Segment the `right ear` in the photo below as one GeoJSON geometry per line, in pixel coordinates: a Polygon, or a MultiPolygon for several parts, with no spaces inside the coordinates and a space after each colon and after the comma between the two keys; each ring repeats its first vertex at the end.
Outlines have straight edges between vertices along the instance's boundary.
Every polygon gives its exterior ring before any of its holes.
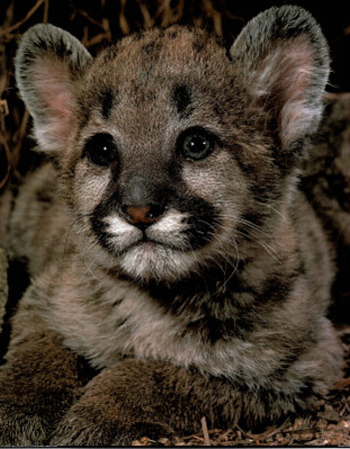
{"type": "Polygon", "coordinates": [[[60,151],[65,147],[70,133],[71,125],[74,118],[76,83],[83,71],[92,59],[85,47],[74,37],[66,31],[48,24],[39,24],[29,29],[23,36],[15,60],[16,78],[20,93],[34,121],[34,134],[42,150],[48,152],[60,151]]]}
{"type": "Polygon", "coordinates": [[[329,62],[328,45],[319,26],[310,14],[299,6],[286,5],[281,7],[273,7],[261,13],[250,21],[245,27],[232,46],[230,52],[232,62],[236,68],[239,81],[245,88],[253,103],[264,109],[270,123],[269,128],[278,138],[281,150],[289,148],[295,141],[300,149],[300,140],[316,131],[322,117],[323,105],[323,96],[329,73],[329,62]]]}

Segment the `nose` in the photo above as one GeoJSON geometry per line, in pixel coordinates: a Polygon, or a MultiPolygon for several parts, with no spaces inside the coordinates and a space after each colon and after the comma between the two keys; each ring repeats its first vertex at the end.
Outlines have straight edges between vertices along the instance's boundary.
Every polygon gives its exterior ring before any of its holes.
{"type": "Polygon", "coordinates": [[[122,210],[124,213],[124,215],[128,222],[140,228],[144,228],[148,226],[157,221],[164,211],[164,209],[162,206],[153,204],[153,205],[142,206],[138,206],[126,205],[122,206],[122,210]]]}

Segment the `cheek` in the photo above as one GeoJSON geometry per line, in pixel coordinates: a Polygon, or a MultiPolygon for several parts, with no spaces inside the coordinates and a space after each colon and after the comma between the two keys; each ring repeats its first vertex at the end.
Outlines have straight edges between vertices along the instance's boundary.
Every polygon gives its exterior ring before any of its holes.
{"type": "Polygon", "coordinates": [[[99,203],[100,204],[105,194],[111,179],[111,174],[109,170],[103,169],[97,169],[93,171],[80,164],[76,167],[76,173],[73,190],[74,188],[75,203],[78,207],[80,213],[85,214],[91,214],[99,203]]]}
{"type": "Polygon", "coordinates": [[[239,209],[240,204],[244,204],[244,200],[247,195],[247,184],[239,168],[228,154],[221,153],[215,157],[211,157],[206,165],[193,163],[187,164],[183,167],[183,172],[182,176],[187,188],[193,195],[204,199],[209,202],[218,206],[229,207],[233,207],[239,209]]]}

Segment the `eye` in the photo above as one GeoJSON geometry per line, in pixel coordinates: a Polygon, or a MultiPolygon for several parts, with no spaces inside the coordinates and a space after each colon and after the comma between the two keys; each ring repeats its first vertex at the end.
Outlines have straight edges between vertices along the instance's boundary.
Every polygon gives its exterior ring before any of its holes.
{"type": "Polygon", "coordinates": [[[214,148],[216,139],[214,135],[202,128],[198,127],[194,127],[189,129],[185,131],[180,136],[177,144],[178,150],[182,157],[195,161],[204,159],[211,154],[214,148]]]}
{"type": "Polygon", "coordinates": [[[107,166],[118,159],[118,151],[116,143],[111,135],[107,133],[98,133],[91,137],[86,143],[83,152],[82,157],[87,157],[94,164],[100,166],[107,166]]]}

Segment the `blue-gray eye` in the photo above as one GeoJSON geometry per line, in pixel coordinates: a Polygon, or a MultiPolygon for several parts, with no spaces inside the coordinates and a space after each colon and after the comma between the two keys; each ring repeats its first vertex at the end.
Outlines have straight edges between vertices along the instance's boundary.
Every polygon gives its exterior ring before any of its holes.
{"type": "Polygon", "coordinates": [[[205,158],[211,154],[215,146],[216,141],[215,136],[206,130],[202,128],[198,127],[193,127],[195,128],[190,128],[182,133],[179,137],[177,145],[178,150],[182,157],[195,161],[201,160],[205,158]]]}
{"type": "Polygon", "coordinates": [[[100,166],[107,166],[114,162],[118,160],[118,149],[115,141],[111,135],[107,133],[98,133],[91,137],[86,143],[83,152],[82,157],[86,157],[94,164],[100,166]]]}

